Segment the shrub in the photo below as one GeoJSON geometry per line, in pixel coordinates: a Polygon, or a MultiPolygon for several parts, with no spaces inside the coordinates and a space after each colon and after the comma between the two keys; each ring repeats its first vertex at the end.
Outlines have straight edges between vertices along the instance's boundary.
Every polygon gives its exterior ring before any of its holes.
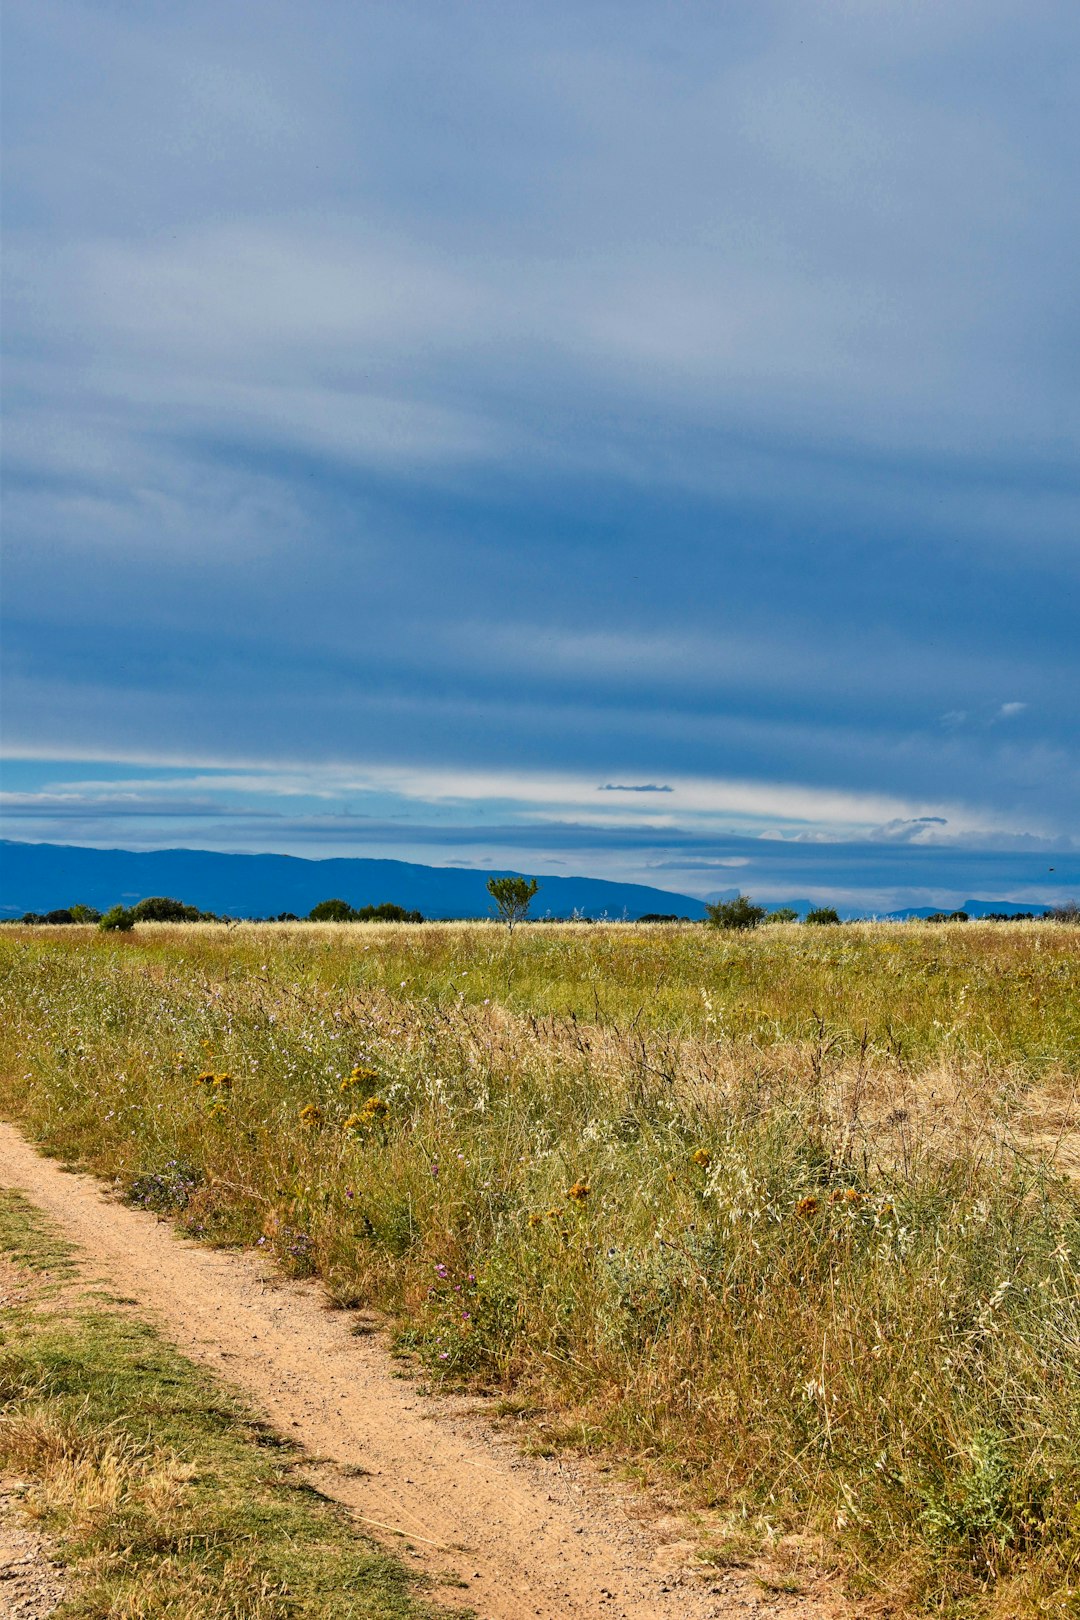
{"type": "Polygon", "coordinates": [[[805,923],[812,925],[836,925],[840,924],[840,918],[836,910],[830,907],[820,907],[809,910],[805,918],[805,923]]]}
{"type": "Polygon", "coordinates": [[[924,920],[929,923],[962,922],[966,922],[970,920],[968,912],[961,910],[949,913],[942,911],[931,913],[924,920]]]}
{"type": "Polygon", "coordinates": [[[359,921],[379,921],[417,923],[424,921],[422,913],[417,910],[408,910],[393,903],[386,902],[378,905],[366,905],[353,912],[353,919],[359,921]]]}
{"type": "Polygon", "coordinates": [[[134,928],[135,920],[134,911],[117,904],[108,910],[101,918],[98,924],[100,930],[108,932],[114,931],[129,932],[134,928]]]}
{"type": "Polygon", "coordinates": [[[200,920],[203,915],[198,908],[168,897],[160,896],[146,898],[138,902],[133,909],[134,921],[157,922],[187,922],[200,920]]]}
{"type": "Polygon", "coordinates": [[[314,906],[309,913],[309,920],[315,921],[344,922],[355,920],[355,914],[352,907],[344,900],[334,898],[323,901],[314,906]]]}
{"type": "Polygon", "coordinates": [[[781,907],[771,912],[762,920],[767,924],[798,922],[798,912],[790,907],[781,907]]]}
{"type": "Polygon", "coordinates": [[[1080,904],[1075,900],[1069,900],[1047,910],[1045,914],[1047,920],[1076,926],[1080,925],[1080,904]]]}
{"type": "Polygon", "coordinates": [[[755,905],[749,897],[741,893],[731,900],[714,904],[707,904],[707,922],[710,926],[727,929],[746,930],[757,927],[765,918],[765,908],[755,905]]]}
{"type": "Polygon", "coordinates": [[[98,923],[101,919],[101,912],[94,907],[82,904],[76,904],[69,909],[73,923],[98,923]]]}

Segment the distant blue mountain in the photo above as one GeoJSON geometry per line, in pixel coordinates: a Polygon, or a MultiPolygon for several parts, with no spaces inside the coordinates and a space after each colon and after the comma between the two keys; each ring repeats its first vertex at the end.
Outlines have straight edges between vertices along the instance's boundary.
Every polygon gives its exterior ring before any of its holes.
{"type": "MultiPolygon", "coordinates": [[[[484,918],[494,911],[485,884],[490,873],[363,858],[308,859],[274,854],[247,855],[183,849],[139,852],[0,840],[0,917],[20,916],[27,911],[45,912],[79,903],[105,910],[117,903],[130,905],[147,896],[166,895],[205,910],[236,917],[263,917],[289,911],[303,917],[323,899],[340,898],[355,907],[391,902],[431,918],[484,918]]],[[[581,877],[542,877],[533,915],[638,918],[648,913],[673,914],[699,920],[707,914],[701,900],[653,887],[581,877]]]]}

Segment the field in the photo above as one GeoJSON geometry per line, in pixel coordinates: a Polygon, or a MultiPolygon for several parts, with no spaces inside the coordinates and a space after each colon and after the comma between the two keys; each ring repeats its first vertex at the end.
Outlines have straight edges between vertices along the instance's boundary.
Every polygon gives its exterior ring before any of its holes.
{"type": "Polygon", "coordinates": [[[130,1200],[164,1212],[207,1241],[269,1246],[289,1272],[318,1275],[336,1303],[383,1308],[433,1378],[500,1389],[507,1403],[545,1413],[544,1442],[604,1450],[709,1508],[718,1562],[785,1532],[801,1532],[861,1590],[905,1607],[1004,1616],[1074,1614],[1080,1582],[1080,931],[1042,923],[763,928],[743,936],[683,926],[534,926],[508,934],[492,925],[142,926],[125,938],[79,928],[2,930],[2,1107],[53,1153],[118,1179],[130,1200]]]}

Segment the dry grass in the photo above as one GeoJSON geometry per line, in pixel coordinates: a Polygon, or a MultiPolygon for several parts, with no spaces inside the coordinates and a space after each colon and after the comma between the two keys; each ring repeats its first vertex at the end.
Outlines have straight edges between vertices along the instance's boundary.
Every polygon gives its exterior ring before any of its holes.
{"type": "Polygon", "coordinates": [[[263,1242],[294,1272],[317,1272],[339,1303],[373,1303],[399,1314],[403,1340],[440,1376],[515,1389],[561,1413],[563,1432],[670,1470],[698,1497],[793,1530],[828,1536],[856,1578],[913,1605],[956,1604],[973,1613],[1068,1614],[1080,1576],[1080,1216],[1069,1169],[1077,1146],[1073,1085],[1080,1068],[1080,938],[1052,925],[808,929],[773,927],[742,939],[695,928],[538,928],[506,934],[480,927],[147,927],[126,941],[5,929],[8,1103],[53,1150],[120,1177],[135,1200],[168,1211],[209,1240],[263,1242]]]}

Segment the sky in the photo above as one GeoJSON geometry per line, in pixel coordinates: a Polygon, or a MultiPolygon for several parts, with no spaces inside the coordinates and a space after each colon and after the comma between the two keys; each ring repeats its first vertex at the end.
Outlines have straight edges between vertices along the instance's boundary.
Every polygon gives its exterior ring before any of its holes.
{"type": "Polygon", "coordinates": [[[367,856],[637,880],[699,896],[732,890],[878,909],[984,898],[1042,901],[1080,894],[1080,466],[1078,440],[1080,11],[1073,0],[732,0],[728,3],[321,0],[317,3],[7,0],[5,54],[3,832],[10,838],[138,849],[171,847],[367,856]]]}

